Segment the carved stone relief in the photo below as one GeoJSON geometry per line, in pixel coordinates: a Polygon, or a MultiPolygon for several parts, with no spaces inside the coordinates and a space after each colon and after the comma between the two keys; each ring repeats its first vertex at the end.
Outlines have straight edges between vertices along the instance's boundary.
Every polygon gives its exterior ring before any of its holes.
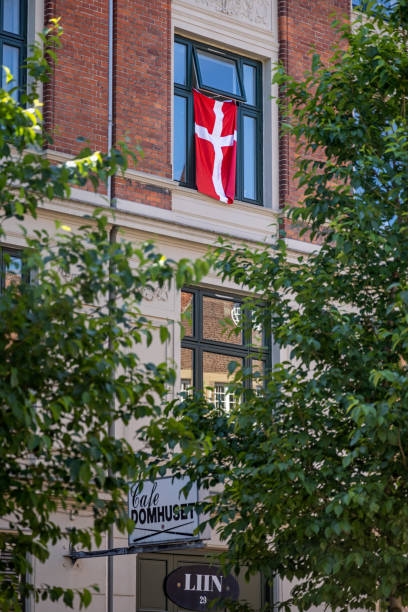
{"type": "Polygon", "coordinates": [[[209,10],[222,13],[244,22],[251,24],[270,30],[272,25],[271,14],[272,9],[271,4],[271,0],[190,0],[195,4],[209,10]]]}
{"type": "Polygon", "coordinates": [[[168,300],[169,294],[168,290],[164,287],[160,288],[160,287],[154,289],[150,287],[145,287],[142,291],[143,297],[145,300],[150,302],[157,301],[165,302],[168,300]]]}
{"type": "Polygon", "coordinates": [[[223,7],[225,3],[225,0],[193,0],[193,4],[194,3],[208,9],[212,11],[223,12],[223,7]]]}

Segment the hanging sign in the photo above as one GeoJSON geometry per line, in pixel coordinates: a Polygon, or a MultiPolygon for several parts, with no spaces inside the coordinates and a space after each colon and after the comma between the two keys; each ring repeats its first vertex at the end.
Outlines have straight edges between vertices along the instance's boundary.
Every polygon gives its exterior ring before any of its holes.
{"type": "Polygon", "coordinates": [[[237,581],[231,574],[224,576],[220,568],[216,566],[193,564],[195,565],[183,566],[170,573],[166,578],[164,588],[166,594],[171,601],[180,607],[190,610],[199,611],[215,610],[221,607],[225,607],[225,599],[236,601],[239,596],[239,586],[237,581]]]}
{"type": "Polygon", "coordinates": [[[129,500],[128,509],[129,517],[135,522],[135,528],[129,536],[129,545],[156,544],[204,538],[193,533],[200,521],[197,510],[198,496],[198,485],[194,482],[186,497],[180,490],[189,482],[187,478],[177,479],[170,478],[161,478],[154,481],[145,481],[132,485],[129,490],[129,500]]]}

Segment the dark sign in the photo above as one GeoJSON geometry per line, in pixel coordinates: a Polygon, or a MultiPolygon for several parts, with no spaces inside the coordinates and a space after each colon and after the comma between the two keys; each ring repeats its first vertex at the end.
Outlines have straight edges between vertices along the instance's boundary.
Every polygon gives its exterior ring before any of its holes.
{"type": "Polygon", "coordinates": [[[237,580],[231,575],[224,576],[220,568],[216,566],[194,564],[196,565],[183,566],[170,573],[166,578],[164,587],[166,594],[172,602],[183,608],[196,611],[215,610],[223,605],[226,599],[237,600],[239,596],[239,586],[237,580]]]}

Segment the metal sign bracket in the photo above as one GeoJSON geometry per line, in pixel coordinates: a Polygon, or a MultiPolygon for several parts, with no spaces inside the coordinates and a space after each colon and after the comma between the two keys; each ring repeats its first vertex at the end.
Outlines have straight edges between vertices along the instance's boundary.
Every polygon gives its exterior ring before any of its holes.
{"type": "Polygon", "coordinates": [[[201,539],[197,538],[195,539],[190,539],[187,541],[179,541],[171,543],[165,543],[153,545],[135,546],[102,550],[86,551],[77,551],[73,545],[70,545],[69,553],[63,557],[69,558],[74,565],[77,560],[101,557],[107,557],[121,555],[137,554],[147,552],[170,552],[176,550],[180,550],[188,548],[204,548],[204,543],[201,539]]]}

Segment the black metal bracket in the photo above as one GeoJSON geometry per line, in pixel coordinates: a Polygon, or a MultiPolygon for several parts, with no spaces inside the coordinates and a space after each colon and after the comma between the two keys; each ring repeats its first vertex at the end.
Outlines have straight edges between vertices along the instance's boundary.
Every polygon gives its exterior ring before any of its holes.
{"type": "Polygon", "coordinates": [[[135,554],[147,552],[166,552],[176,550],[180,550],[188,548],[204,548],[204,542],[198,538],[186,541],[174,542],[152,545],[136,546],[132,545],[127,547],[108,549],[104,550],[84,551],[77,551],[73,545],[70,544],[69,553],[63,557],[70,558],[73,564],[79,559],[83,559],[124,555],[135,554]]]}

